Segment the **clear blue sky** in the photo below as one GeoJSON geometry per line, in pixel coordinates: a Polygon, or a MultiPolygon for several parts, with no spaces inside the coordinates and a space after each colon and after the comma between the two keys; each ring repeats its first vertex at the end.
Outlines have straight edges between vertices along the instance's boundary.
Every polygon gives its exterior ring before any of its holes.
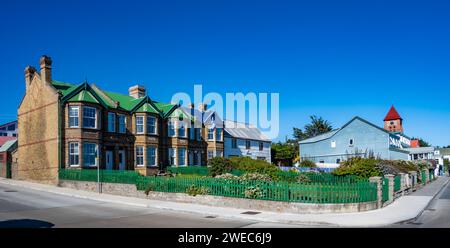
{"type": "Polygon", "coordinates": [[[192,92],[194,83],[203,84],[204,91],[231,92],[279,92],[281,108],[281,139],[291,134],[293,126],[302,127],[312,114],[322,116],[338,128],[356,114],[381,126],[383,117],[393,103],[405,120],[405,133],[410,136],[420,136],[436,145],[450,145],[450,1],[290,1],[163,1],[158,2],[140,1],[39,1],[11,1],[3,3],[0,9],[1,72],[0,83],[3,89],[0,93],[0,123],[16,119],[17,108],[24,93],[24,79],[23,70],[27,64],[38,66],[38,59],[43,54],[49,54],[54,61],[53,72],[54,79],[70,82],[82,82],[86,78],[108,90],[126,93],[129,86],[139,83],[146,86],[151,97],[156,100],[169,101],[173,93],[181,91],[192,92]]]}

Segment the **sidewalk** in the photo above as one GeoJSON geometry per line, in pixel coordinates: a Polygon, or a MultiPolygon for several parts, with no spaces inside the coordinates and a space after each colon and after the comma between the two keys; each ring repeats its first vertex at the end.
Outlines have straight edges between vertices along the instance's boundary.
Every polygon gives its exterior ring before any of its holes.
{"type": "Polygon", "coordinates": [[[336,214],[294,214],[286,213],[264,212],[254,215],[244,215],[245,209],[216,207],[194,204],[153,200],[96,193],[28,182],[6,179],[0,179],[0,183],[58,194],[87,199],[136,206],[170,210],[229,218],[251,220],[255,221],[319,226],[344,227],[380,227],[389,225],[414,219],[421,214],[435,196],[446,186],[449,181],[450,177],[439,177],[438,179],[425,187],[407,196],[401,197],[386,207],[379,209],[365,212],[336,214]]]}

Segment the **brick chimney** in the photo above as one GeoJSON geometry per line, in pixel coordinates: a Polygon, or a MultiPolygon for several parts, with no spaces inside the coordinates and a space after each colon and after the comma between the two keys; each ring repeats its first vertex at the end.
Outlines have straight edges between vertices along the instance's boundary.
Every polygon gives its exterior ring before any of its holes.
{"type": "Polygon", "coordinates": [[[52,61],[51,58],[45,55],[43,55],[40,59],[40,66],[41,72],[40,70],[41,79],[44,83],[44,81],[50,83],[51,83],[52,79],[52,75],[51,70],[52,61]]]}
{"type": "Polygon", "coordinates": [[[141,98],[145,96],[146,96],[146,90],[144,86],[138,85],[136,85],[129,88],[129,95],[134,98],[141,98]]]}
{"type": "Polygon", "coordinates": [[[27,92],[31,84],[31,82],[37,70],[33,67],[31,66],[27,66],[25,69],[24,73],[25,75],[26,90],[27,92]]]}

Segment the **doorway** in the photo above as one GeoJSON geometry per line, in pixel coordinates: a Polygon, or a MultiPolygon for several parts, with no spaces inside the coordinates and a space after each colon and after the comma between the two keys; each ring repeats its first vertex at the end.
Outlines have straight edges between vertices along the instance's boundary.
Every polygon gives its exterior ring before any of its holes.
{"type": "Polygon", "coordinates": [[[126,162],[125,155],[125,151],[123,150],[119,150],[119,170],[125,170],[125,163],[126,165],[125,160],[126,162]]]}
{"type": "Polygon", "coordinates": [[[106,151],[106,169],[108,170],[112,170],[113,168],[113,152],[111,151],[106,151]]]}

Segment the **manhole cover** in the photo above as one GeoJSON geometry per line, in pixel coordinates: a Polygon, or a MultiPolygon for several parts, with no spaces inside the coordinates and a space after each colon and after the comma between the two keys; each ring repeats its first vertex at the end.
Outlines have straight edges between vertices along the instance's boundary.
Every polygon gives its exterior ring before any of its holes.
{"type": "Polygon", "coordinates": [[[216,216],[207,216],[204,218],[216,218],[216,216]]]}
{"type": "Polygon", "coordinates": [[[12,190],[6,190],[3,192],[16,192],[18,191],[12,190]]]}
{"type": "Polygon", "coordinates": [[[436,209],[425,209],[428,211],[436,211],[436,209]]]}
{"type": "Polygon", "coordinates": [[[262,212],[249,211],[245,211],[247,212],[243,212],[240,214],[253,215],[259,214],[262,212]]]}
{"type": "Polygon", "coordinates": [[[424,223],[420,223],[414,222],[413,223],[409,223],[409,224],[416,225],[422,225],[424,223]]]}

